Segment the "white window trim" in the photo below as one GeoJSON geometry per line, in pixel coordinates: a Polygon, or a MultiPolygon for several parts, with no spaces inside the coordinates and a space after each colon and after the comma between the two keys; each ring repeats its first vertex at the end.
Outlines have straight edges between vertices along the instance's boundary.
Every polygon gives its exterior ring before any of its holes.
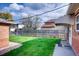
{"type": "Polygon", "coordinates": [[[77,33],[78,31],[79,33],[79,30],[77,29],[77,24],[79,24],[79,22],[77,22],[77,17],[79,17],[79,13],[76,17],[75,26],[76,24],[75,28],[77,33]]]}

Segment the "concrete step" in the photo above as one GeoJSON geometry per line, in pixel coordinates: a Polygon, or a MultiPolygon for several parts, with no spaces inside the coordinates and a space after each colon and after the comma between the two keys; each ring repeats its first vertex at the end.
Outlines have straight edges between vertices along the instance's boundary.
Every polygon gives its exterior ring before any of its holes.
{"type": "Polygon", "coordinates": [[[71,47],[60,47],[57,45],[56,44],[54,51],[53,56],[75,56],[74,52],[71,47]]]}
{"type": "Polygon", "coordinates": [[[10,41],[9,46],[2,48],[0,48],[0,55],[2,55],[12,50],[20,47],[21,45],[22,47],[22,44],[13,42],[11,42],[10,41]]]}

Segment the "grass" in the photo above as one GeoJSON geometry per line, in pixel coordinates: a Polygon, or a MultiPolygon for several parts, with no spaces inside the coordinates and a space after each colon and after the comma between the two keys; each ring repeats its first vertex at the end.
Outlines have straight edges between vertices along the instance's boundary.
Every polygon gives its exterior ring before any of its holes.
{"type": "Polygon", "coordinates": [[[31,40],[36,39],[38,37],[33,37],[21,36],[14,35],[10,35],[10,41],[15,42],[21,43],[31,40]]]}
{"type": "MultiPolygon", "coordinates": [[[[19,48],[13,50],[3,55],[8,56],[51,56],[53,53],[55,45],[56,44],[58,39],[54,38],[37,38],[35,39],[34,37],[34,40],[26,41],[24,39],[26,38],[22,39],[24,40],[22,43],[23,45],[19,48]],[[24,41],[25,41],[25,42],[24,43],[24,41]]],[[[18,42],[17,39],[16,41],[18,42]]],[[[21,38],[21,40],[19,42],[22,40],[21,38]]],[[[20,38],[20,37],[19,36],[19,38],[20,38]]]]}

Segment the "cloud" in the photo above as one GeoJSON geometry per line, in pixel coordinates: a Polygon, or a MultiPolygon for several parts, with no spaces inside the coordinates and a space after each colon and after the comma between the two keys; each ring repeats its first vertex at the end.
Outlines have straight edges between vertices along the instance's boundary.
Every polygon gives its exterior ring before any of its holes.
{"type": "Polygon", "coordinates": [[[56,13],[50,12],[52,13],[48,13],[41,16],[41,17],[43,21],[44,22],[51,19],[56,19],[60,17],[60,16],[64,16],[62,14],[56,13]],[[53,15],[54,15],[54,16],[53,17],[53,15]]]}
{"type": "MultiPolygon", "coordinates": [[[[22,11],[25,11],[27,13],[36,14],[40,14],[47,11],[52,10],[61,6],[66,5],[68,4],[66,4],[54,3],[51,3],[47,4],[41,4],[42,8],[37,9],[39,10],[34,10],[32,9],[32,6],[31,6],[31,7],[25,6],[24,10],[22,11]],[[44,6],[43,7],[43,5],[44,5],[44,6]]],[[[55,11],[50,12],[52,13],[53,12],[54,13],[65,14],[67,10],[67,7],[66,7],[59,9],[55,11]]],[[[39,4],[38,4],[35,6],[33,6],[33,7],[36,7],[37,6],[38,7],[39,7],[39,4]]],[[[32,5],[33,5],[34,4],[30,4],[32,5]]],[[[53,14],[52,16],[54,16],[53,14]]]]}
{"type": "Polygon", "coordinates": [[[24,3],[24,6],[29,7],[33,10],[37,10],[41,9],[45,7],[45,4],[41,3],[24,3]]]}
{"type": "Polygon", "coordinates": [[[12,16],[16,16],[18,15],[14,12],[10,12],[10,13],[12,16]]]}
{"type": "Polygon", "coordinates": [[[54,13],[65,14],[67,11],[69,6],[65,6],[65,7],[59,9],[53,12],[56,12],[54,13]]]}
{"type": "Polygon", "coordinates": [[[23,16],[23,18],[28,16],[28,14],[26,13],[22,13],[20,14],[22,18],[23,16]]]}
{"type": "Polygon", "coordinates": [[[24,8],[24,6],[23,5],[19,5],[15,3],[12,4],[11,3],[9,7],[12,9],[16,10],[20,10],[24,8]]]}
{"type": "MultiPolygon", "coordinates": [[[[37,15],[35,14],[40,14],[47,11],[52,10],[61,6],[65,5],[67,4],[55,3],[51,3],[45,4],[47,3],[43,4],[45,3],[41,4],[43,3],[39,4],[41,3],[36,4],[30,3],[26,4],[28,3],[25,4],[25,2],[22,6],[22,4],[12,3],[14,4],[11,4],[7,7],[2,8],[4,9],[4,10],[9,12],[13,15],[15,19],[18,19],[19,17],[19,19],[23,17],[27,17],[28,14],[37,15]]],[[[62,8],[55,11],[50,12],[40,16],[40,18],[41,18],[45,21],[51,19],[51,18],[56,19],[61,16],[65,15],[68,7],[69,6],[62,8]]]]}

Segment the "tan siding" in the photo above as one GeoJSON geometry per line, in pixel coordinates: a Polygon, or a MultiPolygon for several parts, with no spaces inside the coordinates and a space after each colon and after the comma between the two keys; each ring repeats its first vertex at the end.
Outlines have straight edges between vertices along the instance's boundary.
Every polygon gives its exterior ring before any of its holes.
{"type": "Polygon", "coordinates": [[[0,48],[7,46],[8,46],[9,42],[9,26],[4,25],[0,25],[0,48]]]}

